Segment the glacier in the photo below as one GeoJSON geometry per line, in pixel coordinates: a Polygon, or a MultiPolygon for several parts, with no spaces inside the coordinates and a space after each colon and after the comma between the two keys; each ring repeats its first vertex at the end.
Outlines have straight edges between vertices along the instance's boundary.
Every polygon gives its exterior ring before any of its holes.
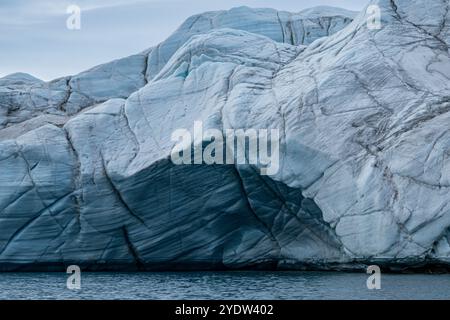
{"type": "Polygon", "coordinates": [[[207,12],[190,18],[164,42],[141,53],[101,65],[76,75],[45,82],[20,72],[0,79],[0,270],[48,270],[78,263],[84,270],[299,269],[329,270],[358,269],[373,263],[395,271],[450,263],[450,66],[449,1],[401,0],[374,0],[367,4],[381,7],[382,29],[368,29],[366,8],[360,14],[337,8],[319,7],[296,13],[241,7],[227,11],[207,12]],[[218,130],[260,128],[281,130],[280,169],[275,176],[262,176],[255,165],[175,166],[170,159],[173,130],[192,127],[195,121],[202,121],[207,128],[218,130]]]}

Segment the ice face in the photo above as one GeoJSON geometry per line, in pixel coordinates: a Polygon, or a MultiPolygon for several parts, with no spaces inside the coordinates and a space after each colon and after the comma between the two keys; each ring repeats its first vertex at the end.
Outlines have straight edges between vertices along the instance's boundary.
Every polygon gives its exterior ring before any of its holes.
{"type": "Polygon", "coordinates": [[[380,6],[381,30],[369,29],[366,9],[357,16],[337,9],[317,8],[294,14],[267,9],[236,8],[229,11],[206,13],[188,19],[167,41],[142,53],[91,69],[78,75],[45,83],[22,74],[0,79],[0,213],[0,267],[56,264],[68,261],[88,266],[160,268],[190,268],[293,267],[332,268],[376,262],[394,266],[411,266],[431,262],[447,263],[450,257],[449,160],[450,134],[448,130],[450,102],[447,6],[439,1],[377,1],[370,4],[380,6]],[[226,130],[277,129],[280,133],[279,170],[272,176],[262,176],[257,165],[176,165],[169,160],[174,146],[171,136],[178,128],[192,132],[195,121],[201,121],[205,129],[226,130]]]}

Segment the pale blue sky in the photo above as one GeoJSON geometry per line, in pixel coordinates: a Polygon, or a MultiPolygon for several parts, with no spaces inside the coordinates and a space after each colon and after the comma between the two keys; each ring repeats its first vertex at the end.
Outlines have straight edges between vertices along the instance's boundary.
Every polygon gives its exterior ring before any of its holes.
{"type": "Polygon", "coordinates": [[[47,80],[66,75],[74,74],[101,63],[117,58],[140,52],[158,43],[166,38],[189,16],[206,11],[225,9],[244,5],[252,7],[267,7],[294,12],[310,7],[321,5],[336,6],[353,10],[361,10],[369,0],[214,0],[86,0],[0,0],[0,77],[15,72],[26,72],[42,79],[47,80]],[[66,8],[72,4],[77,4],[82,10],[82,30],[71,31],[66,28],[66,8]]]}

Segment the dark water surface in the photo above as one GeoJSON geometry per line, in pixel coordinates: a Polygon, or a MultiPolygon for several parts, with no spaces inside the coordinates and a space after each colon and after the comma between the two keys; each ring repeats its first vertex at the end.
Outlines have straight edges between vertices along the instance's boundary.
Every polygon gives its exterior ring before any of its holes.
{"type": "Polygon", "coordinates": [[[81,273],[81,290],[75,291],[67,289],[66,283],[68,275],[64,273],[0,273],[0,299],[153,299],[187,299],[191,300],[204,299],[246,299],[250,300],[275,299],[364,299],[450,299],[450,275],[382,275],[382,290],[372,291],[367,289],[367,274],[308,272],[197,272],[181,273],[171,272],[169,273],[81,273]]]}

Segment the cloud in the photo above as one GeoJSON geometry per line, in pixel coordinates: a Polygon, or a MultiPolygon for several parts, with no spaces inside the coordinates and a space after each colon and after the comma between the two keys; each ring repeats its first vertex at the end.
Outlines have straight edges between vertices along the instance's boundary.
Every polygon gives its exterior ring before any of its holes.
{"type": "Polygon", "coordinates": [[[121,6],[132,6],[137,3],[152,2],[156,0],[104,0],[49,0],[40,0],[36,1],[26,0],[3,0],[0,4],[0,24],[7,25],[29,25],[41,23],[45,23],[56,16],[61,16],[66,14],[67,8],[71,5],[78,5],[84,12],[88,11],[121,6]]]}

